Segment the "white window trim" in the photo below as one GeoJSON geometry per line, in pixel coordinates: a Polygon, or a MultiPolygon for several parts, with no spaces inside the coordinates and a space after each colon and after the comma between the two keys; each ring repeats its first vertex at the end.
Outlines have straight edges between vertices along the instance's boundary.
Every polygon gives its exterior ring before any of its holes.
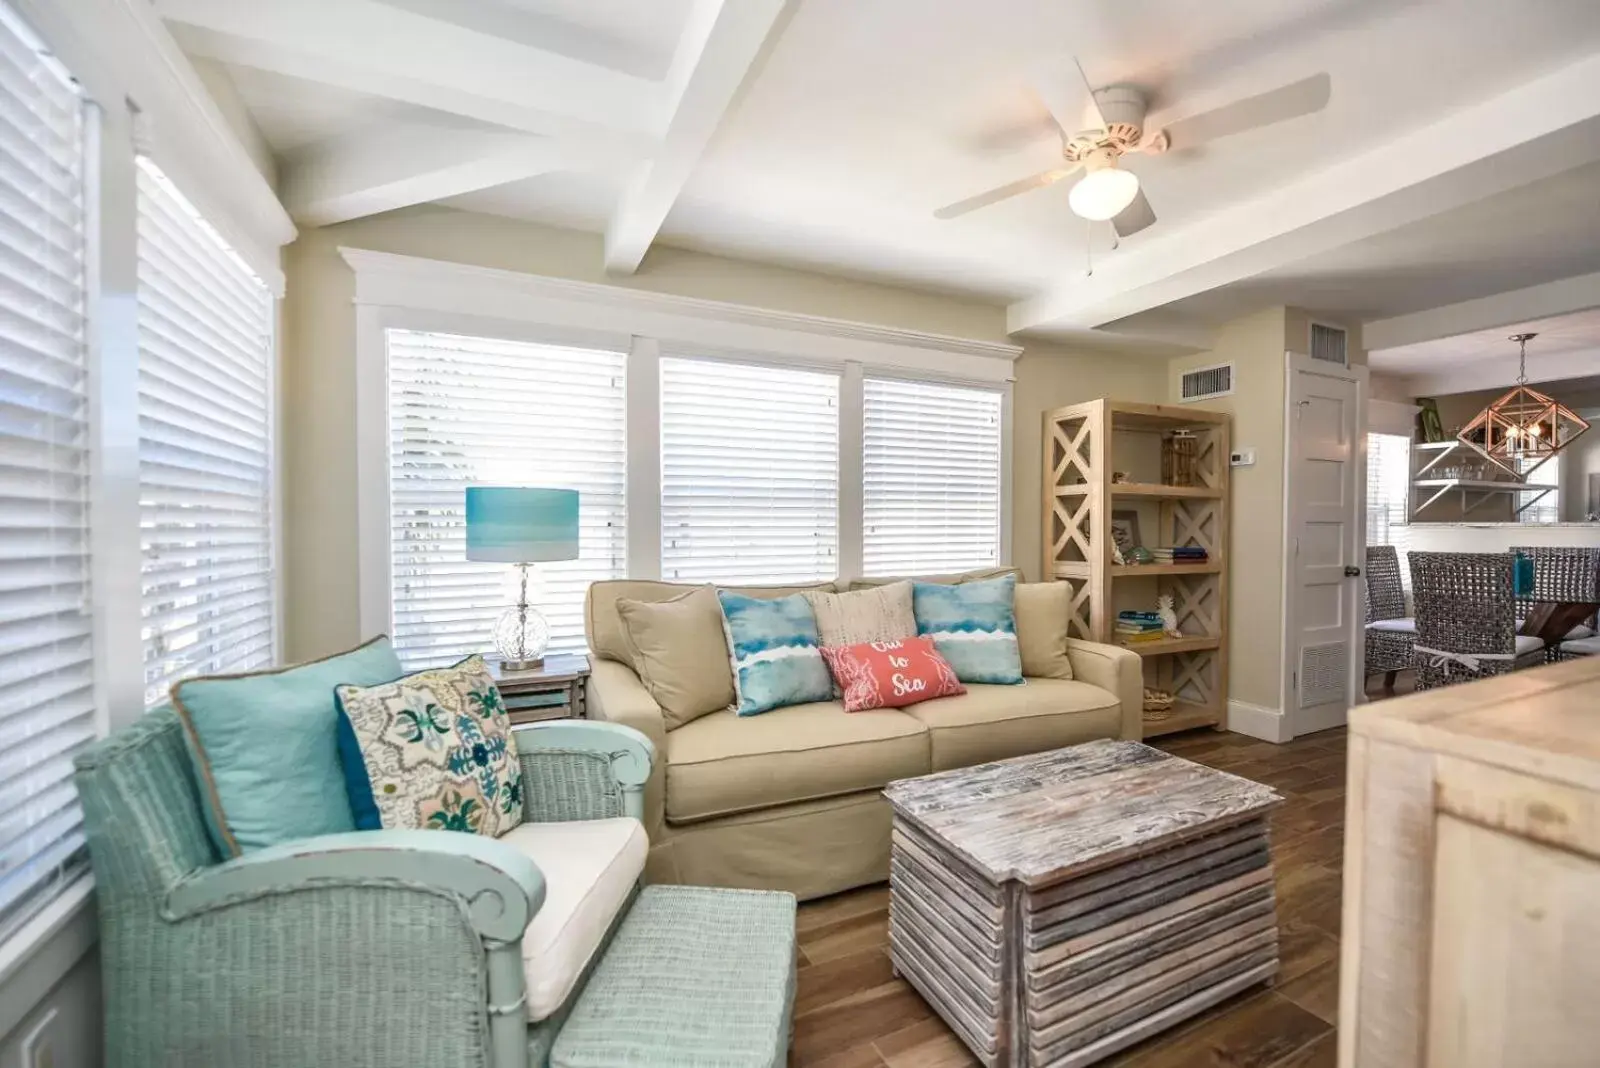
{"type": "Polygon", "coordinates": [[[657,578],[661,567],[659,360],[664,354],[837,370],[842,374],[838,561],[842,578],[858,577],[862,560],[862,379],[866,376],[896,377],[994,389],[1002,393],[1000,560],[1012,561],[1012,381],[1021,346],[976,340],[360,249],[340,248],[356,279],[356,410],[359,622],[364,636],[387,632],[392,618],[387,330],[398,328],[547,342],[620,344],[627,349],[627,521],[629,578],[657,578]]]}

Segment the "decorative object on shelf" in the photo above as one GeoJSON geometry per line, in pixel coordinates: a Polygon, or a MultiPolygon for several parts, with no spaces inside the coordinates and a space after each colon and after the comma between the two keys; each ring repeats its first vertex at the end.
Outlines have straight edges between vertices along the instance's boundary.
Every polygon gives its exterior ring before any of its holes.
{"type": "Polygon", "coordinates": [[[525,670],[541,666],[549,640],[549,623],[528,601],[529,569],[535,563],[578,559],[579,555],[579,494],[576,490],[522,487],[476,486],[466,489],[467,560],[516,564],[520,572],[520,590],[517,603],[504,612],[494,627],[494,644],[508,671],[525,670]]]}
{"type": "Polygon", "coordinates": [[[1130,509],[1113,511],[1111,518],[1111,540],[1126,560],[1132,550],[1142,545],[1138,512],[1130,509]]]}
{"type": "Polygon", "coordinates": [[[1418,408],[1417,423],[1421,442],[1429,443],[1447,440],[1439,413],[1436,399],[1429,397],[1417,397],[1416,401],[1418,408]]]}
{"type": "Polygon", "coordinates": [[[1143,691],[1143,706],[1144,718],[1152,720],[1159,720],[1169,717],[1175,702],[1175,696],[1167,691],[1159,689],[1146,687],[1143,691]]]}
{"type": "Polygon", "coordinates": [[[1130,477],[1127,472],[1119,471],[1112,472],[1112,483],[1117,485],[1121,484],[1125,484],[1130,481],[1130,477]]]}
{"type": "Polygon", "coordinates": [[[1127,563],[1131,565],[1148,565],[1155,562],[1153,554],[1147,549],[1141,546],[1136,546],[1126,554],[1127,563]]]}
{"type": "Polygon", "coordinates": [[[1125,566],[1127,561],[1119,547],[1113,542],[1110,547],[1111,551],[1112,564],[1116,566],[1125,566]]]}
{"type": "Polygon", "coordinates": [[[1163,484],[1174,486],[1194,486],[1197,439],[1193,431],[1186,429],[1179,429],[1162,436],[1161,447],[1161,477],[1163,484]]]}
{"type": "Polygon", "coordinates": [[[1158,614],[1161,621],[1164,633],[1170,638],[1178,638],[1182,636],[1180,632],[1174,606],[1174,597],[1169,594],[1163,594],[1157,597],[1158,614]]]}
{"type": "Polygon", "coordinates": [[[1537,334],[1521,333],[1509,336],[1519,347],[1519,369],[1514,388],[1491,403],[1461,430],[1459,439],[1475,448],[1514,477],[1521,478],[1565,447],[1589,429],[1589,424],[1569,408],[1545,394],[1527,387],[1526,344],[1537,334]]]}

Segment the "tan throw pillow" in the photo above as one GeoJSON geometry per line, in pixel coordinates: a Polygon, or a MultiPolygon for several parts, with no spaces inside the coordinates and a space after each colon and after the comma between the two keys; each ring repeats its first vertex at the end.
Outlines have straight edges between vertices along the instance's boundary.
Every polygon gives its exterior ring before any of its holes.
{"type": "Polygon", "coordinates": [[[809,592],[802,594],[810,604],[816,619],[820,645],[827,647],[853,645],[866,642],[899,640],[916,636],[917,627],[912,604],[912,583],[907,580],[857,591],[844,593],[809,592]]]}
{"type": "Polygon", "coordinates": [[[1071,602],[1071,587],[1064,582],[1020,583],[1015,588],[1014,607],[1016,632],[1024,676],[1072,680],[1072,669],[1067,654],[1068,622],[1071,602]]]}
{"type": "Polygon", "coordinates": [[[707,585],[669,601],[651,602],[622,599],[616,602],[635,671],[661,709],[666,729],[670,731],[699,717],[730,706],[735,698],[732,671],[720,605],[714,587],[707,585]]]}

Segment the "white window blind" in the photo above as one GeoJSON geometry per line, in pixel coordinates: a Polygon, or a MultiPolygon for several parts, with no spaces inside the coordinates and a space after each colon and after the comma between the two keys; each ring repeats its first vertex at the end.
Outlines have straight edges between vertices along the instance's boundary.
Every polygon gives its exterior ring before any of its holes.
{"type": "Polygon", "coordinates": [[[273,295],[154,165],[141,159],[138,177],[139,454],[144,669],[147,705],[163,701],[171,684],[184,676],[249,670],[271,664],[275,654],[272,487],[273,295]]]}
{"type": "Polygon", "coordinates": [[[999,391],[904,380],[869,378],[864,381],[863,567],[868,575],[926,574],[998,565],[1000,561],[1002,395],[999,391]]]}
{"type": "Polygon", "coordinates": [[[465,560],[465,489],[474,483],[576,489],[580,495],[580,560],[542,564],[529,598],[551,624],[550,652],[579,652],[585,648],[582,608],[585,590],[592,581],[621,577],[625,568],[625,352],[390,329],[387,334],[390,393],[393,640],[408,667],[448,663],[474,652],[492,651],[492,624],[513,601],[512,566],[465,560]]]}
{"type": "Polygon", "coordinates": [[[10,12],[0,7],[0,488],[6,520],[0,531],[0,716],[7,740],[0,750],[0,808],[8,814],[0,838],[0,938],[6,937],[86,866],[81,816],[71,778],[71,754],[95,735],[95,699],[89,583],[88,426],[85,333],[85,207],[83,107],[75,88],[10,12]]]}
{"type": "Polygon", "coordinates": [[[1410,439],[1402,435],[1382,433],[1368,433],[1367,476],[1366,539],[1367,545],[1396,545],[1402,548],[1408,515],[1411,474],[1410,439]]]}
{"type": "Polygon", "coordinates": [[[663,358],[660,365],[662,494],[662,576],[668,580],[741,584],[808,582],[833,578],[837,571],[838,517],[839,375],[827,372],[685,358],[663,358]]]}

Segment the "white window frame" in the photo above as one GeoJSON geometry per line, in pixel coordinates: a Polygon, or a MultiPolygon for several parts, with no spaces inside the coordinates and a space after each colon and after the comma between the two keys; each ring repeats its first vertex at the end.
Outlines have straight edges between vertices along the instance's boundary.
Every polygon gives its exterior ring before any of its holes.
{"type": "Polygon", "coordinates": [[[996,389],[1002,394],[1000,560],[1012,561],[1012,383],[1020,346],[945,336],[359,249],[340,249],[356,278],[356,407],[359,619],[363,635],[387,632],[392,616],[392,574],[389,543],[389,395],[386,331],[397,328],[568,344],[624,344],[627,350],[626,385],[628,576],[641,579],[661,577],[660,449],[660,359],[664,354],[840,372],[839,577],[860,577],[862,556],[862,380],[869,375],[996,389]]]}
{"type": "MultiPolygon", "coordinates": [[[[92,626],[95,652],[96,728],[102,735],[143,716],[142,563],[139,528],[136,155],[151,155],[183,189],[195,191],[197,207],[266,283],[281,307],[284,284],[278,249],[294,239],[297,231],[270,186],[254,166],[150,3],[60,3],[56,0],[6,0],[78,81],[88,102],[89,228],[87,330],[89,379],[92,626]]],[[[10,1033],[34,1007],[39,992],[52,988],[96,941],[92,874],[68,887],[0,946],[0,1033],[10,1033]]],[[[281,462],[273,478],[274,552],[281,552],[281,462]]],[[[282,579],[279,567],[275,618],[281,628],[282,579]]],[[[282,369],[276,331],[274,388],[282,369]]]]}

